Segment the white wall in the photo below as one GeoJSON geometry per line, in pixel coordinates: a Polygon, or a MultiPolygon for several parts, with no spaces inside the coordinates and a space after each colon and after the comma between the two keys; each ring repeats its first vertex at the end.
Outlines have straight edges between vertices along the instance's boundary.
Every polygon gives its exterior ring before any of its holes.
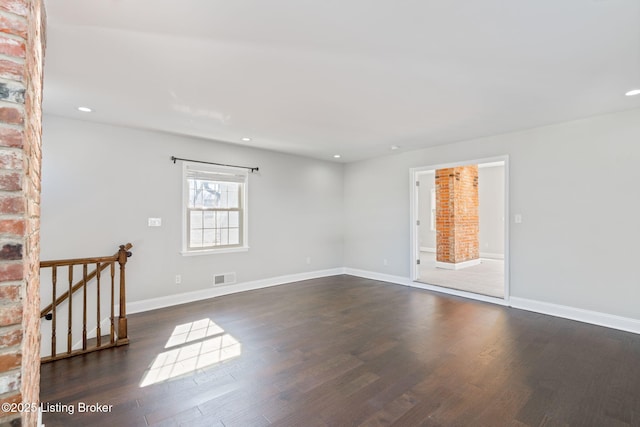
{"type": "Polygon", "coordinates": [[[480,167],[478,171],[479,211],[479,240],[481,257],[504,256],[504,231],[505,181],[505,168],[502,164],[497,166],[480,167]]]}
{"type": "Polygon", "coordinates": [[[512,214],[522,213],[523,224],[511,224],[510,246],[511,262],[511,295],[523,298],[640,319],[640,270],[635,267],[638,256],[637,243],[640,239],[638,184],[640,180],[640,110],[636,109],[521,132],[490,137],[348,164],[345,169],[345,266],[352,268],[405,277],[410,275],[409,168],[506,155],[510,155],[510,208],[512,214]]]}
{"type": "Polygon", "coordinates": [[[132,241],[134,256],[129,265],[129,301],[208,288],[214,273],[237,271],[239,282],[342,266],[409,278],[410,263],[409,248],[409,168],[492,157],[510,155],[510,212],[523,214],[523,224],[511,224],[511,296],[640,319],[640,272],[635,267],[640,230],[637,220],[640,206],[636,183],[640,182],[640,109],[515,133],[489,137],[353,163],[347,166],[259,150],[189,138],[45,116],[43,140],[42,259],[111,254],[118,243],[132,241]],[[250,252],[198,257],[180,256],[180,167],[168,161],[171,155],[258,166],[261,174],[250,177],[250,252]],[[163,227],[156,229],[145,226],[148,216],[163,217],[163,227]],[[182,274],[183,285],[173,284],[175,274],[182,274]],[[305,264],[306,256],[312,257],[312,265],[305,264]]]}
{"type": "MultiPolygon", "coordinates": [[[[134,301],[210,288],[215,273],[236,272],[238,283],[292,274],[334,268],[343,266],[343,165],[255,149],[179,136],[45,116],[43,126],[41,260],[108,255],[115,253],[119,244],[129,242],[133,244],[133,256],[128,264],[128,301],[134,301]],[[261,172],[249,176],[249,252],[184,257],[179,254],[181,247],[181,164],[169,161],[172,156],[259,167],[261,172]],[[162,228],[147,228],[147,217],[162,217],[162,228]],[[176,274],[182,275],[182,285],[174,284],[176,274]],[[311,257],[311,265],[306,263],[306,257],[311,257]]],[[[48,302],[47,289],[43,287],[42,303],[48,302]]]]}

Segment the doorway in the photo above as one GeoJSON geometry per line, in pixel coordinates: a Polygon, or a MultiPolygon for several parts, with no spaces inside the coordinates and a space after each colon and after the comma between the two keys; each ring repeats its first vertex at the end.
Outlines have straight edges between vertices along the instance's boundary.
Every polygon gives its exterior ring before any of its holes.
{"type": "Polygon", "coordinates": [[[509,291],[508,274],[508,156],[423,167],[411,170],[412,197],[411,201],[412,279],[418,286],[480,299],[504,303],[508,300],[509,291]]]}

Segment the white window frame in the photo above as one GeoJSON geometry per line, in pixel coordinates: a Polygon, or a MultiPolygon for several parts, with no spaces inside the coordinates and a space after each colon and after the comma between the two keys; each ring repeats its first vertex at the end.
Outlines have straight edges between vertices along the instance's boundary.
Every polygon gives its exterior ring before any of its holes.
{"type": "Polygon", "coordinates": [[[248,171],[238,168],[203,164],[184,161],[182,171],[182,201],[181,205],[182,215],[182,227],[181,231],[182,239],[182,243],[181,254],[185,256],[191,256],[238,252],[248,251],[248,188],[248,171]],[[194,249],[188,247],[189,222],[189,195],[188,172],[197,171],[205,173],[228,175],[233,175],[237,177],[242,177],[241,206],[242,206],[240,222],[241,222],[240,230],[241,240],[240,245],[217,247],[202,249],[194,249]]]}

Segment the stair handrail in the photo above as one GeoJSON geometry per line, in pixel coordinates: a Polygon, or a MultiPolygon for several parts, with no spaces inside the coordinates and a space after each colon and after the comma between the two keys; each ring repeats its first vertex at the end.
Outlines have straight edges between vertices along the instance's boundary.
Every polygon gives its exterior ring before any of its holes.
{"type": "Polygon", "coordinates": [[[40,261],[40,269],[51,268],[52,291],[52,303],[41,310],[41,317],[51,321],[51,355],[41,357],[41,363],[45,363],[95,351],[128,344],[129,340],[127,329],[126,302],[125,267],[128,259],[132,254],[129,250],[133,245],[129,243],[119,246],[119,250],[113,256],[40,261]],[[101,307],[101,272],[109,268],[107,288],[107,295],[110,295],[110,315],[105,319],[109,321],[109,329],[108,340],[103,343],[101,307]],[[58,351],[57,340],[57,321],[60,304],[67,301],[66,351],[58,351]],[[74,331],[72,299],[76,300],[75,292],[82,289],[81,296],[82,340],[74,345],[73,341],[74,331]],[[88,309],[87,293],[88,284],[95,278],[95,284],[95,328],[91,330],[87,315],[88,309]],[[56,292],[58,280],[58,271],[64,268],[68,271],[68,289],[61,295],[56,298],[56,292]],[[78,266],[82,267],[82,278],[74,284],[73,276],[74,271],[78,266]],[[115,271],[119,264],[119,287],[116,289],[115,271]],[[116,294],[118,298],[119,314],[115,314],[116,294]],[[95,265],[95,269],[90,274],[87,267],[95,265]],[[92,335],[95,331],[95,341],[92,335]]]}
{"type": "MultiPolygon", "coordinates": [[[[119,251],[112,256],[104,257],[81,258],[60,260],[42,261],[40,263],[40,268],[45,268],[49,267],[70,265],[88,263],[101,263],[99,270],[101,272],[109,266],[108,262],[119,261],[120,255],[123,250],[127,258],[133,254],[129,251],[133,246],[130,242],[124,245],[121,245],[119,251]]],[[[69,298],[69,291],[65,291],[60,297],[56,298],[55,307],[69,298]]],[[[51,312],[54,304],[52,303],[41,310],[40,317],[44,317],[51,312]]],[[[85,284],[85,280],[82,279],[72,286],[72,294],[81,288],[85,284]]],[[[98,269],[96,269],[87,275],[86,283],[95,278],[98,273],[98,269]]]]}

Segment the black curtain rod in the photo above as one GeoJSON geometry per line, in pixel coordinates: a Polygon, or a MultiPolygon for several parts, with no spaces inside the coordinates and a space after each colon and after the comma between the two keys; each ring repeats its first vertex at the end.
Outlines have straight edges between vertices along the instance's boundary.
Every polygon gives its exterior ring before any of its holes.
{"type": "Polygon", "coordinates": [[[172,156],[171,159],[175,165],[177,160],[187,161],[192,162],[207,164],[222,166],[238,168],[247,169],[251,171],[252,173],[260,171],[258,167],[252,167],[242,166],[223,164],[219,163],[202,161],[182,158],[177,158],[179,157],[172,156]]]}

